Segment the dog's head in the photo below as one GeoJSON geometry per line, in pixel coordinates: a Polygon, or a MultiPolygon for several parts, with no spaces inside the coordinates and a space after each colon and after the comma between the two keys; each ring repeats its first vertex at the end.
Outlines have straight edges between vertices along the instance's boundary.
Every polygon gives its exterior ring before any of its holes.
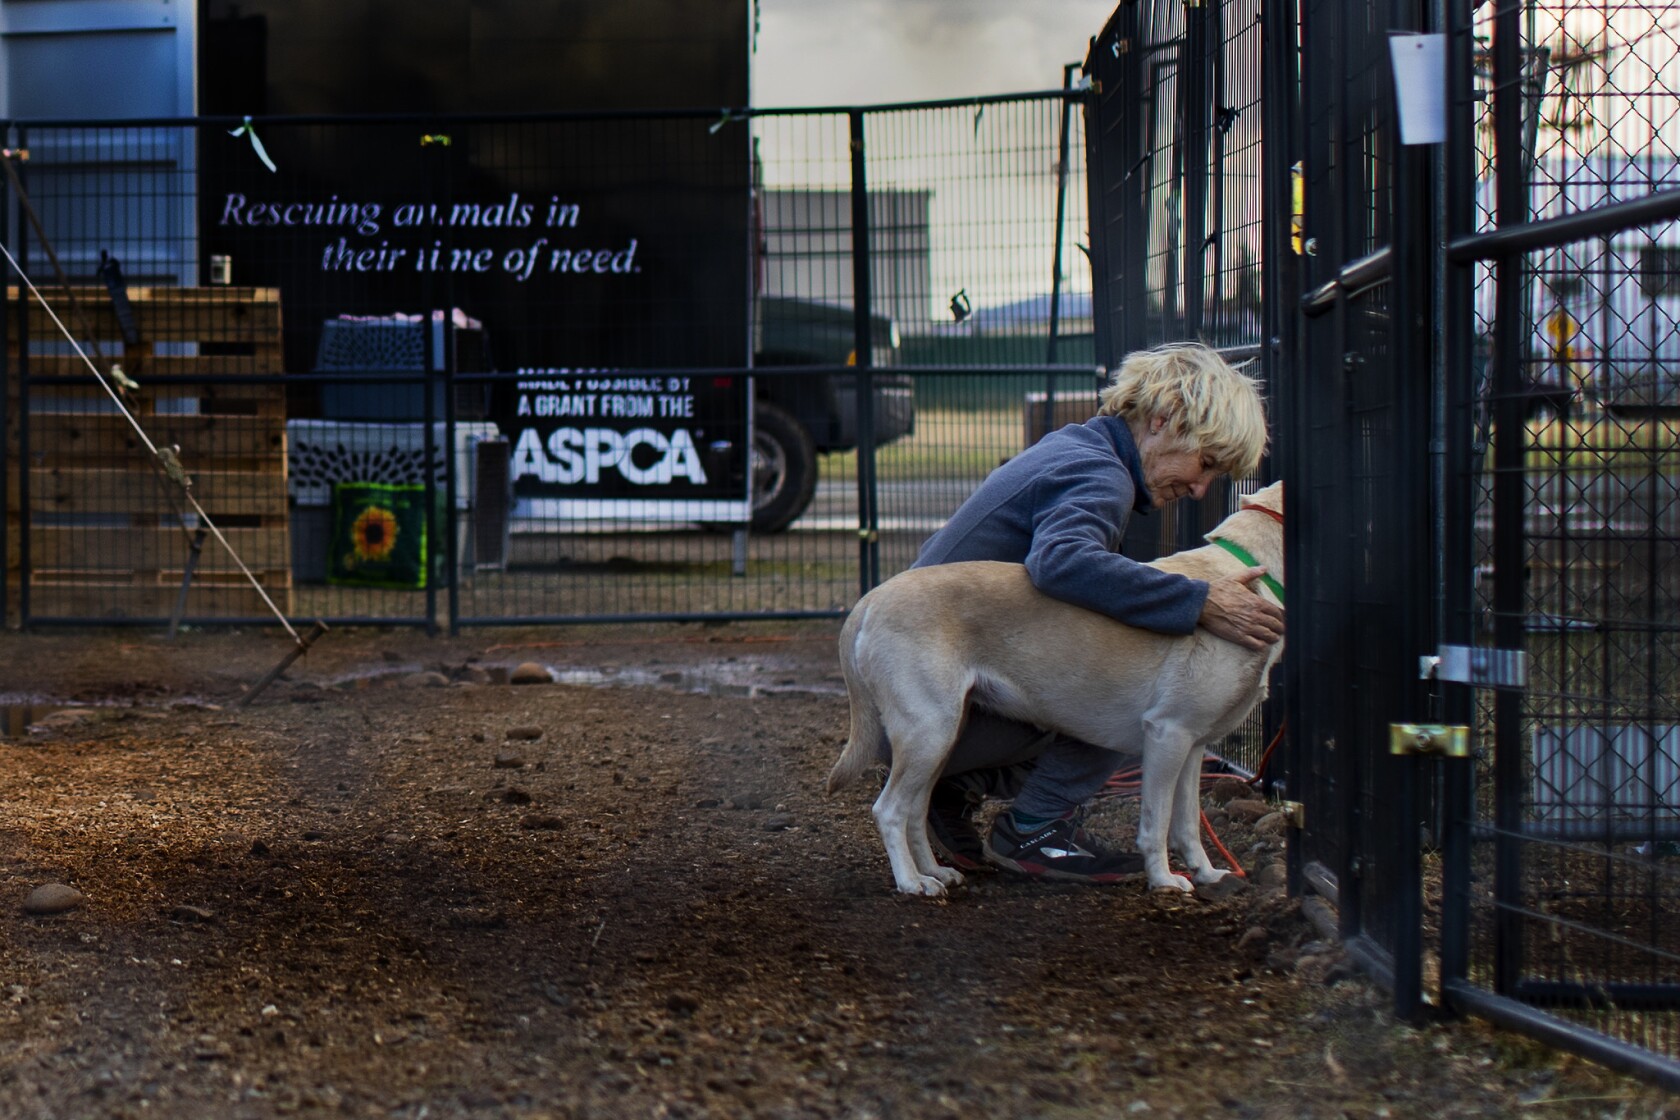
{"type": "Polygon", "coordinates": [[[1240,496],[1238,509],[1261,508],[1267,510],[1280,517],[1284,514],[1283,501],[1283,483],[1279,480],[1252,494],[1240,496]]]}
{"type": "Polygon", "coordinates": [[[1244,548],[1261,564],[1267,567],[1270,575],[1279,582],[1283,582],[1283,483],[1276,482],[1251,495],[1242,496],[1238,503],[1238,509],[1206,535],[1209,541],[1223,539],[1244,548]],[[1249,510],[1266,516],[1248,516],[1249,510]]]}

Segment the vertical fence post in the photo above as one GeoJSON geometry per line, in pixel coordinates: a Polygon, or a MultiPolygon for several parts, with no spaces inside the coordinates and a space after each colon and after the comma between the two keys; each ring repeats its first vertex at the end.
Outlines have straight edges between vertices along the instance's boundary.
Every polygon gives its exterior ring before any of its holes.
{"type": "MultiPolygon", "coordinates": [[[[441,528],[445,571],[448,630],[452,636],[459,632],[459,587],[462,567],[458,547],[457,521],[460,516],[457,506],[458,489],[465,483],[458,477],[455,449],[457,445],[456,382],[458,372],[458,350],[454,317],[457,300],[454,288],[454,274],[452,269],[444,281],[443,324],[440,335],[444,349],[442,367],[435,378],[431,370],[439,364],[435,361],[428,363],[427,398],[430,403],[432,386],[441,378],[444,412],[442,457],[444,466],[443,524],[441,528]]],[[[435,334],[428,322],[428,339],[435,334]]]]}
{"type": "MultiPolygon", "coordinates": [[[[1149,256],[1149,182],[1155,166],[1155,154],[1149,146],[1154,113],[1124,112],[1120,119],[1121,153],[1130,162],[1118,169],[1120,177],[1114,185],[1119,204],[1118,236],[1121,302],[1120,315],[1116,317],[1114,308],[1105,308],[1105,315],[1112,328],[1113,341],[1106,354],[1099,353],[1098,360],[1114,366],[1129,352],[1140,348],[1148,336],[1149,302],[1146,268],[1149,256]]],[[[1126,41],[1115,41],[1110,48],[1119,63],[1117,90],[1104,92],[1107,97],[1131,99],[1130,104],[1139,104],[1146,91],[1146,76],[1155,72],[1151,54],[1143,49],[1140,11],[1142,4],[1122,4],[1118,11],[1126,41]]],[[[1111,249],[1102,259],[1112,275],[1117,255],[1111,249]]]]}
{"type": "Polygon", "coordinates": [[[442,339],[443,361],[435,374],[428,370],[427,392],[429,402],[432,387],[441,383],[443,401],[442,446],[434,451],[442,456],[444,475],[441,527],[448,628],[450,635],[458,634],[460,562],[457,528],[457,494],[462,482],[456,475],[456,396],[457,350],[454,317],[455,300],[451,291],[444,302],[442,331],[427,331],[442,339]]]}
{"type": "Polygon", "coordinates": [[[1207,0],[1185,0],[1185,23],[1179,85],[1179,144],[1183,152],[1182,274],[1183,308],[1182,334],[1187,337],[1198,337],[1204,324],[1204,243],[1206,238],[1209,167],[1208,136],[1209,130],[1207,0]]]}
{"type": "Polygon", "coordinates": [[[870,219],[866,169],[864,111],[854,108],[849,111],[851,174],[851,235],[854,320],[855,388],[858,436],[856,457],[859,516],[860,595],[869,592],[879,581],[879,529],[874,437],[874,390],[872,372],[872,356],[870,219]]]}
{"type": "MultiPolygon", "coordinates": [[[[1211,110],[1209,92],[1208,39],[1209,5],[1220,0],[1184,0],[1184,29],[1179,80],[1179,112],[1177,145],[1182,153],[1182,269],[1179,279],[1182,296],[1183,319],[1178,333],[1184,338],[1201,338],[1204,324],[1205,268],[1209,197],[1211,110]]],[[[1202,501],[1186,498],[1173,506],[1175,529],[1174,549],[1181,551],[1198,547],[1202,542],[1202,501]]]]}
{"type": "MultiPolygon", "coordinates": [[[[1073,107],[1072,97],[1064,97],[1060,105],[1060,117],[1057,166],[1057,186],[1048,331],[1045,360],[1047,365],[1053,366],[1057,363],[1060,320],[1060,310],[1070,147],[1070,117],[1073,107]]],[[[1057,376],[1053,369],[1046,372],[1045,396],[1040,431],[1046,435],[1053,430],[1057,376]]],[[[1064,65],[1063,91],[1071,94],[1074,75],[1080,64],[1064,65]]]]}
{"type": "MultiPolygon", "coordinates": [[[[1261,11],[1262,134],[1267,138],[1262,151],[1262,321],[1266,335],[1261,353],[1261,369],[1266,385],[1274,432],[1305,431],[1300,422],[1297,349],[1300,270],[1293,243],[1294,179],[1290,169],[1299,155],[1295,96],[1299,88],[1295,13],[1288,5],[1264,4],[1261,11]]],[[[1290,699],[1298,689],[1293,658],[1286,658],[1263,714],[1267,742],[1288,722],[1290,699]]],[[[1296,735],[1289,735],[1278,751],[1278,765],[1264,775],[1268,793],[1278,787],[1278,771],[1290,799],[1301,800],[1299,757],[1296,735]]],[[[1270,454],[1271,478],[1299,479],[1297,439],[1274,440],[1270,454]]],[[[1300,830],[1292,824],[1285,851],[1288,891],[1293,898],[1302,892],[1300,830]]],[[[1306,647],[1295,609],[1286,613],[1286,646],[1298,651],[1306,647]]],[[[1293,544],[1301,535],[1286,529],[1285,570],[1304,571],[1293,544]]]]}
{"type": "MultiPolygon", "coordinates": [[[[1496,309],[1493,331],[1493,390],[1495,401],[1494,558],[1495,643],[1502,651],[1526,648],[1524,620],[1525,411],[1522,393],[1522,349],[1526,344],[1523,270],[1525,261],[1520,254],[1505,254],[1495,265],[1496,309]]],[[[1522,853],[1518,836],[1522,820],[1522,693],[1502,688],[1495,693],[1496,896],[1499,906],[1495,929],[1496,991],[1513,995],[1523,959],[1521,903],[1522,853]]],[[[1522,5],[1505,2],[1496,12],[1493,50],[1497,226],[1514,227],[1527,219],[1527,187],[1523,154],[1522,5]]]]}
{"type": "MultiPolygon", "coordinates": [[[[1443,253],[1444,400],[1436,412],[1441,425],[1435,436],[1444,444],[1439,476],[1437,526],[1442,539],[1438,627],[1443,642],[1469,647],[1473,641],[1472,588],[1474,557],[1475,391],[1473,371],[1475,265],[1446,263],[1443,253]]],[[[1473,231],[1475,166],[1473,89],[1474,44],[1470,0],[1447,0],[1443,27],[1447,35],[1447,136],[1444,154],[1444,244],[1473,231]]],[[[1445,766],[1442,787],[1441,985],[1444,991],[1467,978],[1470,929],[1471,830],[1474,824],[1473,763],[1445,766]]],[[[1467,685],[1441,684],[1441,712],[1444,722],[1472,726],[1474,719],[1474,691],[1467,685]]]]}
{"type": "MultiPolygon", "coordinates": [[[[1392,468],[1406,532],[1404,586],[1394,589],[1400,597],[1437,600],[1434,578],[1432,457],[1428,448],[1440,436],[1433,423],[1435,331],[1433,270],[1438,256],[1434,234],[1433,146],[1401,144],[1395,101],[1390,97],[1384,131],[1393,160],[1391,249],[1394,266],[1391,320],[1392,468]]],[[[1434,773],[1434,760],[1418,756],[1389,757],[1385,767],[1393,772],[1397,826],[1382,839],[1393,874],[1392,947],[1394,971],[1393,1012],[1402,1020],[1415,1020],[1422,1012],[1423,889],[1420,826],[1428,820],[1429,776],[1434,773]]],[[[1395,712],[1424,712],[1427,701],[1416,672],[1417,656],[1433,646],[1435,612],[1402,611],[1405,631],[1388,668],[1394,676],[1395,712]]],[[[1427,29],[1430,21],[1421,0],[1394,0],[1390,27],[1427,29]]],[[[1376,36],[1376,48],[1386,53],[1386,42],[1376,36]]]]}
{"type": "MultiPolygon", "coordinates": [[[[10,430],[9,400],[12,382],[19,372],[10,357],[10,317],[13,305],[9,297],[9,288],[13,278],[8,274],[0,284],[0,629],[6,628],[9,621],[11,552],[10,523],[11,484],[10,463],[13,452],[10,430]]],[[[10,237],[10,230],[15,227],[12,212],[13,201],[9,183],[0,182],[0,228],[10,237]]],[[[0,138],[10,139],[11,129],[9,122],[0,122],[0,138]]],[[[19,553],[19,573],[23,567],[23,555],[19,553]]],[[[19,280],[18,285],[21,296],[22,286],[19,280]]]]}
{"type": "MultiPolygon", "coordinates": [[[[420,387],[422,391],[422,408],[421,459],[426,547],[422,549],[421,576],[425,590],[426,631],[430,635],[437,634],[437,581],[433,568],[432,546],[441,540],[442,527],[438,525],[437,483],[432,467],[437,450],[436,429],[437,415],[432,393],[437,380],[434,370],[438,357],[434,334],[435,299],[422,300],[422,368],[420,374],[420,387]]],[[[452,588],[445,602],[453,600],[452,588]]]]}
{"type": "MultiPolygon", "coordinates": [[[[1224,0],[1214,0],[1208,7],[1205,19],[1205,31],[1207,79],[1204,83],[1207,111],[1202,121],[1208,165],[1205,211],[1209,220],[1197,252],[1199,272],[1204,275],[1202,319],[1197,326],[1198,336],[1215,340],[1222,345],[1232,340],[1226,313],[1223,233],[1224,229],[1227,158],[1225,138],[1236,119],[1225,116],[1229,110],[1226,87],[1227,39],[1224,0]],[[1212,303],[1211,314],[1207,306],[1208,299],[1212,303]]],[[[1209,513],[1221,519],[1226,510],[1219,509],[1209,513]]]]}
{"type": "MultiPolygon", "coordinates": [[[[17,490],[18,494],[19,615],[20,625],[28,626],[31,610],[31,528],[32,515],[30,497],[30,427],[29,296],[23,281],[30,269],[29,238],[21,234],[13,238],[20,275],[17,282],[19,291],[17,344],[18,424],[19,433],[17,490]]],[[[29,140],[27,129],[19,129],[16,148],[27,151],[29,140]]],[[[8,214],[8,228],[22,229],[22,218],[14,210],[8,214]]],[[[27,167],[20,164],[17,174],[20,182],[27,181],[27,167]]],[[[15,208],[20,201],[14,197],[10,201],[15,208]]]]}
{"type": "MultiPolygon", "coordinates": [[[[458,559],[454,552],[453,403],[453,347],[454,269],[444,273],[442,309],[444,324],[440,335],[432,317],[439,312],[435,272],[427,271],[423,281],[422,371],[421,375],[423,431],[422,438],[425,517],[429,543],[437,543],[442,549],[448,631],[452,635],[458,633],[458,559]],[[432,466],[440,450],[445,462],[444,503],[440,525],[436,478],[432,466]],[[442,384],[445,395],[444,416],[439,418],[432,393],[442,384]],[[438,448],[437,421],[444,420],[443,448],[438,448]],[[448,363],[449,375],[439,374],[439,358],[448,363]],[[444,355],[436,353],[441,343],[444,355]]],[[[450,200],[450,152],[455,136],[438,143],[437,138],[444,136],[442,122],[430,122],[414,140],[427,153],[435,153],[426,188],[439,203],[438,212],[448,212],[450,200]]],[[[437,634],[437,594],[430,548],[425,561],[426,627],[428,634],[437,634]]]]}

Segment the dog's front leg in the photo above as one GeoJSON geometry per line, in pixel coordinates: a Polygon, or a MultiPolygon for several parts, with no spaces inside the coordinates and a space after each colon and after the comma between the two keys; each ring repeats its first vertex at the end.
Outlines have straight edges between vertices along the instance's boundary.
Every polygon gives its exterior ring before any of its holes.
{"type": "Polygon", "coordinates": [[[1176,827],[1174,820],[1182,774],[1194,747],[1194,736],[1178,724],[1146,718],[1143,722],[1142,785],[1138,845],[1150,887],[1190,892],[1194,889],[1190,880],[1171,871],[1168,858],[1169,833],[1176,827]]]}
{"type": "Polygon", "coordinates": [[[945,896],[947,888],[961,884],[965,879],[959,871],[939,865],[932,852],[926,833],[926,819],[933,784],[943,763],[943,752],[935,753],[931,768],[918,752],[895,749],[892,768],[885,786],[873,806],[873,814],[893,871],[896,889],[901,893],[935,897],[945,896]]]}
{"type": "Polygon", "coordinates": [[[1190,871],[1194,884],[1207,884],[1223,878],[1229,872],[1214,868],[1207,856],[1201,840],[1201,774],[1204,750],[1201,746],[1195,746],[1188,753],[1176,783],[1172,823],[1170,829],[1170,844],[1190,871]]]}

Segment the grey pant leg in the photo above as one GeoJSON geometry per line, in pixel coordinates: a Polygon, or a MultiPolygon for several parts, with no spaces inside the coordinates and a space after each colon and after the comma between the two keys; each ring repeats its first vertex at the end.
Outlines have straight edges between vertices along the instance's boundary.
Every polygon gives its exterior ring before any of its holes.
{"type": "Polygon", "coordinates": [[[1124,756],[975,706],[945,765],[942,777],[975,771],[1010,771],[997,774],[986,794],[1013,801],[1015,810],[1030,817],[1058,817],[1072,811],[1094,796],[1127,760],[1124,756]]]}
{"type": "Polygon", "coordinates": [[[947,776],[979,770],[1000,769],[1035,760],[1057,739],[1054,733],[1021,721],[1007,718],[976,706],[971,708],[964,728],[954,744],[941,775],[947,776]]]}
{"type": "Polygon", "coordinates": [[[1127,762],[1127,756],[1057,734],[1038,759],[1037,763],[1014,799],[1013,810],[1018,817],[1053,818],[1062,816],[1078,808],[1098,792],[1113,774],[1127,762]]]}

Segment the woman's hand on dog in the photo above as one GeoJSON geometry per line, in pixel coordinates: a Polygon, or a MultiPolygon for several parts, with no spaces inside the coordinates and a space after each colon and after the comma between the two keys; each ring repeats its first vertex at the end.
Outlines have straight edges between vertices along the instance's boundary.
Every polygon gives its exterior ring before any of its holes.
{"type": "Polygon", "coordinates": [[[1216,636],[1254,650],[1264,650],[1284,636],[1284,611],[1259,595],[1253,585],[1267,571],[1264,566],[1247,568],[1245,573],[1212,581],[1198,623],[1216,636]]]}

